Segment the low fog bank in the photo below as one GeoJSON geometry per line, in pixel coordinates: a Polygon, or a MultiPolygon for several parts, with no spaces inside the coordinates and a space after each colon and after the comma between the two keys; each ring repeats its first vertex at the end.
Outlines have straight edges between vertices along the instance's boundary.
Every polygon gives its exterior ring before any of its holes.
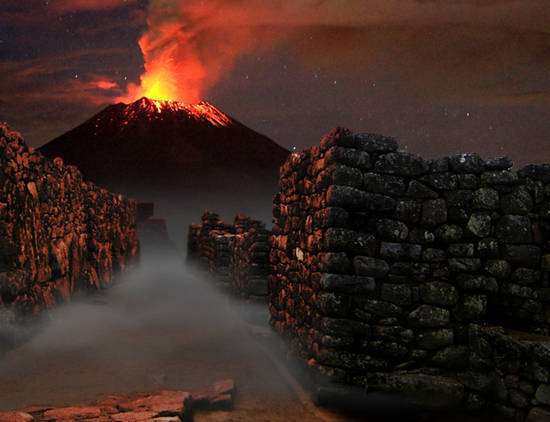
{"type": "MultiPolygon", "coordinates": [[[[148,256],[139,269],[121,278],[116,286],[89,297],[76,299],[52,312],[50,320],[42,322],[43,328],[28,341],[8,352],[0,362],[0,409],[9,409],[36,403],[58,404],[90,400],[111,393],[120,393],[165,388],[184,390],[205,385],[222,378],[235,378],[241,390],[260,391],[268,389],[270,394],[286,394],[284,386],[269,383],[273,370],[255,344],[251,331],[229,299],[212,289],[208,282],[188,273],[174,256],[154,257],[148,256]]],[[[267,316],[267,308],[258,305],[257,312],[267,316]]]]}

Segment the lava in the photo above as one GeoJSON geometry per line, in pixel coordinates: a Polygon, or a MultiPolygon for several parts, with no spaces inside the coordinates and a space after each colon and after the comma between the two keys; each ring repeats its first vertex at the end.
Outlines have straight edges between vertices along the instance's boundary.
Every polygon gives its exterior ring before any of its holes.
{"type": "Polygon", "coordinates": [[[128,121],[144,113],[146,113],[150,119],[158,117],[165,113],[182,113],[191,118],[198,120],[206,121],[216,126],[228,126],[232,124],[232,119],[211,104],[205,101],[201,101],[196,103],[186,103],[178,101],[160,100],[144,97],[137,101],[128,105],[125,111],[125,119],[128,121]]]}

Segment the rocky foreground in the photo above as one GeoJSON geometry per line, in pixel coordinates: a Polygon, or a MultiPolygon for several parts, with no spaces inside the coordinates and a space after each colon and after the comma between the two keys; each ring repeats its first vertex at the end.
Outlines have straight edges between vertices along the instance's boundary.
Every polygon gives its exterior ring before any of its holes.
{"type": "Polygon", "coordinates": [[[32,421],[55,422],[90,421],[99,422],[135,422],[139,421],[188,422],[193,420],[193,411],[197,409],[218,409],[231,407],[235,390],[234,380],[226,379],[215,383],[207,387],[189,392],[173,390],[164,390],[138,393],[128,396],[118,396],[112,395],[90,404],[61,407],[41,406],[33,406],[14,411],[0,413],[0,422],[28,422],[32,421]]]}

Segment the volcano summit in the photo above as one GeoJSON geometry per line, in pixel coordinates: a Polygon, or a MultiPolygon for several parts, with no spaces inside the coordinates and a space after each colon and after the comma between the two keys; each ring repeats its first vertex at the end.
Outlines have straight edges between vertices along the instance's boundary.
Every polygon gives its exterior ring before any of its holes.
{"type": "Polygon", "coordinates": [[[62,157],[66,163],[78,166],[85,177],[106,188],[140,199],[148,199],[162,193],[231,192],[235,193],[274,192],[277,180],[279,167],[288,155],[288,151],[266,137],[252,130],[228,116],[212,105],[204,101],[193,104],[170,101],[153,100],[145,97],[130,104],[119,103],[108,107],[81,125],[46,144],[39,149],[46,157],[62,157]]]}

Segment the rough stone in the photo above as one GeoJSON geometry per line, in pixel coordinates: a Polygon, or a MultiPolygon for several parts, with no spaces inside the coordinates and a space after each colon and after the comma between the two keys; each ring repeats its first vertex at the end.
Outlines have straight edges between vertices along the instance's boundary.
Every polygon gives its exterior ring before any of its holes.
{"type": "Polygon", "coordinates": [[[444,327],[450,322],[450,312],[446,309],[441,308],[429,305],[421,305],[408,315],[408,321],[412,326],[423,327],[444,327]]]}
{"type": "Polygon", "coordinates": [[[532,245],[519,245],[505,244],[502,248],[502,258],[508,261],[512,264],[519,265],[524,265],[528,267],[536,267],[540,263],[541,251],[539,247],[532,245]]]}
{"type": "Polygon", "coordinates": [[[421,244],[421,245],[433,243],[435,241],[435,237],[434,233],[428,230],[420,228],[414,227],[409,232],[408,240],[413,243],[421,244]]]}
{"type": "Polygon", "coordinates": [[[446,368],[460,369],[465,367],[467,364],[468,352],[468,348],[463,345],[452,345],[440,350],[436,353],[432,359],[433,362],[438,366],[446,368]]]}
{"type": "Polygon", "coordinates": [[[499,208],[499,196],[498,191],[492,188],[484,187],[485,188],[480,188],[474,191],[472,199],[472,206],[474,209],[493,210],[499,208]]]}
{"type": "Polygon", "coordinates": [[[472,321],[477,320],[484,316],[486,312],[487,308],[487,298],[485,295],[469,294],[465,294],[460,300],[456,306],[453,310],[453,314],[457,320],[462,321],[472,321]]]}
{"type": "Polygon", "coordinates": [[[545,405],[549,405],[550,407],[550,385],[548,384],[540,384],[536,391],[535,397],[538,403],[545,405]]]}
{"type": "Polygon", "coordinates": [[[509,194],[502,196],[500,203],[502,211],[506,214],[519,215],[526,215],[533,210],[533,202],[532,198],[530,194],[525,187],[519,187],[509,194]]]}
{"type": "Polygon", "coordinates": [[[345,252],[325,252],[325,253],[319,253],[320,271],[324,272],[333,273],[349,273],[352,267],[351,263],[345,252]]]}
{"type": "Polygon", "coordinates": [[[503,242],[510,243],[530,243],[532,240],[531,223],[529,218],[524,216],[510,215],[504,215],[497,223],[495,232],[497,239],[503,242]]]}
{"type": "Polygon", "coordinates": [[[485,265],[484,270],[489,274],[495,277],[500,279],[504,279],[508,278],[511,272],[511,265],[507,261],[503,260],[488,260],[485,265]]]}
{"type": "Polygon", "coordinates": [[[454,335],[453,330],[449,329],[442,329],[438,330],[428,331],[418,334],[417,339],[418,345],[423,348],[430,350],[437,349],[453,344],[454,339],[454,335]]]}
{"type": "Polygon", "coordinates": [[[459,188],[462,189],[477,189],[479,186],[479,176],[475,174],[458,174],[457,176],[459,184],[459,188]]]}
{"type": "Polygon", "coordinates": [[[514,171],[506,170],[494,170],[492,171],[488,171],[481,174],[481,183],[489,185],[498,184],[516,184],[518,181],[518,175],[514,171]]]}
{"type": "Polygon", "coordinates": [[[381,288],[381,299],[398,305],[406,306],[412,304],[412,296],[411,287],[407,285],[394,284],[390,284],[384,283],[381,288]]]}
{"type": "Polygon", "coordinates": [[[385,259],[401,260],[405,260],[409,259],[413,260],[417,260],[420,258],[422,251],[421,245],[401,243],[382,242],[380,248],[380,256],[385,259]]]}
{"type": "Polygon", "coordinates": [[[486,168],[492,170],[505,170],[509,169],[513,166],[513,162],[512,161],[509,157],[496,157],[498,158],[493,158],[486,161],[486,168]]]}
{"type": "Polygon", "coordinates": [[[323,181],[319,180],[318,183],[321,186],[328,186],[332,184],[337,185],[349,186],[356,187],[360,187],[362,184],[362,173],[359,169],[352,167],[340,164],[335,164],[328,167],[325,172],[322,173],[317,177],[322,179],[322,176],[324,173],[327,180],[323,181]]]}
{"type": "Polygon", "coordinates": [[[430,200],[424,202],[422,206],[422,217],[421,219],[423,223],[429,226],[435,226],[446,222],[447,218],[447,209],[445,201],[442,199],[436,199],[430,200]]]}
{"type": "Polygon", "coordinates": [[[421,212],[422,208],[421,204],[416,201],[412,200],[399,200],[396,205],[394,214],[394,218],[401,220],[405,222],[410,222],[414,223],[419,221],[421,217],[421,212]]]}
{"type": "Polygon", "coordinates": [[[550,411],[537,407],[533,407],[530,411],[525,422],[546,422],[550,421],[550,411]]]}
{"type": "Polygon", "coordinates": [[[447,203],[449,207],[470,207],[472,202],[473,196],[473,190],[452,190],[454,191],[445,192],[444,196],[447,203]]]}
{"type": "Polygon", "coordinates": [[[491,218],[488,214],[482,213],[477,213],[471,215],[466,226],[469,232],[476,236],[481,238],[489,236],[491,232],[491,218]]]}
{"type": "Polygon", "coordinates": [[[428,163],[423,159],[407,152],[392,152],[380,156],[376,162],[374,167],[377,172],[391,174],[413,177],[426,173],[429,169],[428,163]]]}
{"type": "Polygon", "coordinates": [[[448,246],[447,251],[450,255],[460,257],[474,257],[475,247],[473,243],[455,243],[448,246]]]}
{"type": "Polygon", "coordinates": [[[478,258],[464,258],[452,258],[448,259],[449,267],[452,271],[461,272],[473,272],[478,271],[481,267],[481,260],[478,258]]]}
{"type": "Polygon", "coordinates": [[[407,191],[407,196],[420,199],[431,199],[438,198],[438,193],[421,183],[416,180],[412,180],[409,184],[407,191]]]}
{"type": "Polygon", "coordinates": [[[325,154],[324,161],[325,159],[325,165],[334,164],[343,164],[351,167],[355,167],[363,169],[367,169],[371,167],[370,155],[366,152],[351,148],[339,146],[332,146],[325,154]]]}
{"type": "Polygon", "coordinates": [[[461,227],[457,225],[453,225],[443,224],[437,228],[436,232],[437,238],[449,243],[460,241],[463,235],[463,231],[461,227]]]}
{"type": "Polygon", "coordinates": [[[540,271],[528,268],[520,268],[515,269],[512,273],[510,278],[512,282],[525,285],[537,283],[540,281],[541,275],[540,271]]]}
{"type": "Polygon", "coordinates": [[[439,190],[454,190],[458,188],[458,178],[455,174],[447,172],[442,172],[440,173],[430,174],[423,177],[422,180],[423,181],[432,187],[439,190]]]}
{"type": "Polygon", "coordinates": [[[420,296],[423,301],[428,304],[447,306],[451,306],[457,303],[459,296],[457,289],[451,284],[443,282],[428,282],[430,283],[425,283],[420,286],[420,296]]]}
{"type": "Polygon", "coordinates": [[[354,144],[357,144],[359,149],[368,152],[374,152],[379,153],[392,152],[398,150],[398,144],[396,140],[390,137],[379,135],[367,133],[357,134],[353,136],[354,144]]]}
{"type": "Polygon", "coordinates": [[[394,241],[402,241],[408,238],[409,231],[407,227],[404,223],[399,221],[390,219],[381,219],[376,222],[376,229],[378,233],[382,239],[386,239],[394,241]]]}
{"type": "Polygon", "coordinates": [[[499,286],[497,281],[495,278],[481,275],[459,274],[456,278],[456,282],[462,289],[470,291],[482,291],[487,292],[494,293],[498,292],[499,286]]]}
{"type": "Polygon", "coordinates": [[[377,278],[382,278],[387,274],[389,270],[389,266],[387,262],[381,259],[373,258],[372,257],[356,256],[353,260],[353,264],[355,269],[355,273],[359,275],[369,276],[377,278]]]}
{"type": "Polygon", "coordinates": [[[500,258],[499,244],[498,240],[493,238],[484,238],[479,241],[477,248],[479,256],[483,258],[500,258]]]}
{"type": "Polygon", "coordinates": [[[365,310],[375,315],[386,317],[397,317],[402,315],[404,311],[402,307],[396,305],[386,301],[370,300],[364,306],[365,310]]]}
{"type": "Polygon", "coordinates": [[[323,290],[330,292],[353,293],[365,293],[373,291],[375,288],[375,280],[371,277],[364,277],[348,275],[322,273],[320,281],[320,285],[323,290]]]}
{"type": "Polygon", "coordinates": [[[445,251],[440,249],[431,248],[427,248],[423,250],[422,255],[422,260],[426,262],[440,262],[444,261],[447,257],[447,255],[445,251]]]}
{"type": "Polygon", "coordinates": [[[485,169],[485,163],[481,157],[475,153],[473,154],[464,154],[456,155],[449,157],[449,161],[451,169],[459,173],[475,173],[475,174],[483,172],[485,169]]]}
{"type": "Polygon", "coordinates": [[[425,407],[451,407],[460,403],[464,396],[464,387],[459,383],[449,378],[420,374],[391,374],[386,379],[386,383],[390,391],[405,394],[412,403],[425,407]]]}
{"type": "Polygon", "coordinates": [[[366,191],[374,193],[382,193],[388,195],[403,195],[406,189],[404,179],[401,177],[368,172],[363,175],[363,185],[366,191]]]}

